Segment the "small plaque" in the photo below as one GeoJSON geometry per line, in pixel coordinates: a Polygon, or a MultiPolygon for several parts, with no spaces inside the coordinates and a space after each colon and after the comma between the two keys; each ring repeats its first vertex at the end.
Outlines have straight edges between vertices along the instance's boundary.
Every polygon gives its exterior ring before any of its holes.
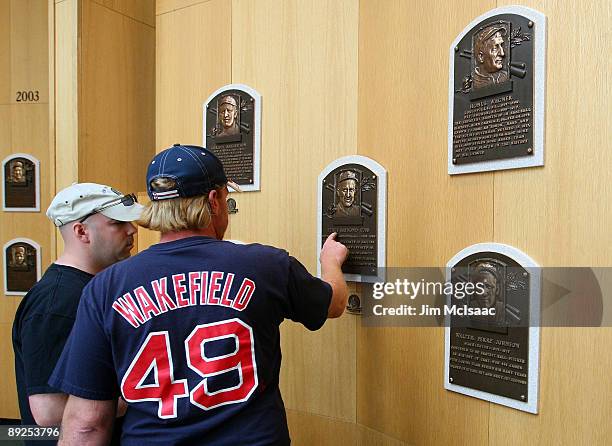
{"type": "Polygon", "coordinates": [[[210,96],[204,105],[204,141],[203,145],[217,155],[223,164],[228,178],[237,183],[243,191],[255,191],[260,190],[259,179],[260,174],[261,96],[257,91],[245,85],[239,84],[230,84],[216,91],[210,96]]]}
{"type": "Polygon", "coordinates": [[[3,164],[3,182],[4,186],[3,203],[3,210],[9,212],[37,212],[40,210],[39,199],[40,195],[39,180],[39,161],[35,158],[26,154],[14,154],[4,159],[3,164]]]}
{"type": "Polygon", "coordinates": [[[25,295],[30,288],[40,279],[41,273],[40,245],[30,239],[18,238],[10,241],[4,245],[4,291],[5,295],[25,295]]]}
{"type": "Polygon", "coordinates": [[[447,295],[447,306],[466,309],[461,314],[457,313],[447,316],[445,353],[445,388],[507,406],[537,414],[539,363],[539,315],[541,275],[537,264],[523,253],[507,245],[493,244],[478,244],[463,250],[447,264],[447,281],[453,282],[453,289],[468,289],[457,284],[472,284],[477,292],[459,296],[447,295]]]}
{"type": "Polygon", "coordinates": [[[362,307],[361,300],[358,295],[354,294],[351,294],[348,299],[347,304],[346,311],[352,314],[362,314],[362,307]]]}
{"type": "Polygon", "coordinates": [[[495,9],[477,18],[455,39],[450,50],[449,102],[448,173],[454,174],[505,169],[543,165],[545,57],[546,20],[544,15],[529,8],[513,6],[495,9]]]}
{"type": "Polygon", "coordinates": [[[318,253],[329,235],[336,231],[338,235],[336,239],[348,247],[349,255],[342,268],[346,280],[360,282],[373,282],[378,280],[379,268],[385,267],[386,189],[386,171],[381,165],[368,158],[360,156],[349,156],[333,161],[318,177],[318,206],[319,214],[318,237],[318,253]]]}

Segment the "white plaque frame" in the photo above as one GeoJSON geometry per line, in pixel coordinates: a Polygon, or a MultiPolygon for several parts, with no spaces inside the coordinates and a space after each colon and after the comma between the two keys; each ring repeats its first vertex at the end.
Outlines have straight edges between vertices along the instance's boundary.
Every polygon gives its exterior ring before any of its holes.
{"type": "Polygon", "coordinates": [[[347,164],[355,164],[362,165],[376,174],[378,179],[377,190],[377,263],[378,276],[363,276],[359,274],[344,274],[345,281],[373,283],[384,280],[384,276],[383,269],[386,265],[386,231],[387,185],[387,171],[382,165],[370,158],[358,155],[351,155],[336,159],[326,166],[324,170],[319,174],[317,182],[317,241],[316,245],[317,263],[317,275],[321,278],[321,267],[319,259],[320,257],[322,233],[322,205],[323,179],[335,169],[347,164]]]}
{"type": "Polygon", "coordinates": [[[2,185],[3,189],[2,194],[2,210],[5,212],[40,212],[40,161],[31,155],[24,153],[15,153],[4,158],[2,162],[2,185]],[[35,167],[35,173],[34,177],[35,183],[35,206],[28,208],[6,207],[6,174],[5,170],[6,164],[16,158],[24,158],[32,162],[35,167]]]}
{"type": "MultiPolygon", "coordinates": [[[[261,156],[260,152],[261,148],[261,108],[262,96],[258,91],[247,85],[238,83],[233,83],[221,87],[215,91],[207,98],[202,107],[203,113],[203,140],[202,147],[206,147],[206,126],[207,106],[214,97],[227,90],[241,90],[247,93],[254,98],[254,114],[253,161],[253,185],[240,185],[240,189],[244,192],[256,191],[260,191],[260,164],[261,156]]],[[[236,192],[230,189],[230,193],[236,192]]]]}
{"type": "MultiPolygon", "coordinates": [[[[528,271],[530,275],[530,286],[529,293],[531,301],[530,306],[528,359],[528,383],[529,401],[523,402],[495,394],[450,383],[449,378],[450,352],[450,315],[445,315],[445,350],[444,373],[444,388],[456,392],[534,414],[538,414],[539,388],[540,330],[540,311],[542,275],[540,266],[532,259],[520,250],[508,245],[497,243],[479,243],[468,247],[456,254],[446,265],[446,279],[447,283],[451,281],[451,269],[466,257],[481,252],[496,252],[511,258],[528,271]]],[[[446,295],[446,305],[451,306],[451,295],[446,295]]]]}
{"type": "Polygon", "coordinates": [[[509,6],[494,9],[474,19],[455,39],[450,46],[449,52],[448,131],[448,171],[449,175],[511,169],[540,166],[544,166],[545,128],[545,97],[546,75],[546,30],[547,24],[545,15],[533,9],[521,6],[509,6]],[[464,36],[478,24],[488,18],[501,14],[517,14],[528,18],[536,24],[534,33],[533,50],[534,57],[533,90],[533,120],[534,124],[533,133],[533,155],[529,156],[498,160],[494,160],[458,165],[452,163],[453,157],[453,132],[454,90],[454,71],[455,48],[464,36]]]}
{"type": "Polygon", "coordinates": [[[32,246],[36,249],[36,271],[37,283],[41,277],[41,246],[36,242],[30,239],[26,238],[17,238],[10,240],[4,244],[3,249],[3,258],[2,262],[3,266],[3,272],[4,292],[5,296],[24,296],[28,292],[14,291],[8,291],[7,274],[8,266],[6,263],[6,257],[7,249],[12,245],[16,243],[26,243],[32,246]]]}

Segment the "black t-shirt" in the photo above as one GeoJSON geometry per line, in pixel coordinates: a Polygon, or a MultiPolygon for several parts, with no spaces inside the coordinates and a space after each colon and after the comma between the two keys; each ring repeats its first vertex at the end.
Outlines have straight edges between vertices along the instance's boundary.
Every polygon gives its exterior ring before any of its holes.
{"type": "MultiPolygon", "coordinates": [[[[20,411],[23,425],[36,425],[30,409],[28,397],[35,394],[61,393],[61,391],[48,385],[48,381],[61,354],[74,323],[82,290],[94,275],[69,266],[52,264],[41,278],[24,297],[17,310],[13,327],[12,338],[15,357],[15,369],[20,411]]],[[[46,442],[36,441],[35,445],[42,446],[46,442]]]]}

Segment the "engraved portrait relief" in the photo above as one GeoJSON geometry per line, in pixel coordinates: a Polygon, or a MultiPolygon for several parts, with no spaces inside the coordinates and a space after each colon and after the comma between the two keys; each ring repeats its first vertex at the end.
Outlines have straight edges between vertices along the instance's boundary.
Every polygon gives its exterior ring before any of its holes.
{"type": "Polygon", "coordinates": [[[219,98],[217,105],[217,126],[212,131],[212,135],[220,137],[225,136],[236,135],[240,133],[239,104],[240,99],[234,95],[227,94],[219,98]]]}
{"type": "Polygon", "coordinates": [[[357,173],[351,170],[347,170],[342,172],[337,176],[336,185],[336,216],[345,216],[349,217],[361,215],[360,208],[359,177],[357,173]]]}
{"type": "Polygon", "coordinates": [[[8,182],[15,184],[23,184],[27,182],[26,171],[26,164],[24,160],[17,159],[10,162],[9,165],[9,171],[8,182]]]}
{"type": "Polygon", "coordinates": [[[481,30],[474,34],[473,39],[473,71],[472,76],[474,88],[480,88],[495,84],[500,84],[509,80],[509,71],[507,59],[509,55],[508,40],[507,38],[510,34],[510,23],[500,21],[486,26],[481,30]]]}
{"type": "Polygon", "coordinates": [[[27,159],[19,157],[7,162],[5,166],[5,183],[10,186],[26,186],[34,180],[34,163],[27,159]]]}
{"type": "MultiPolygon", "coordinates": [[[[479,260],[469,265],[469,279],[472,283],[479,284],[484,291],[481,293],[476,293],[470,296],[469,306],[478,308],[495,309],[495,322],[501,323],[505,321],[505,311],[504,272],[505,266],[491,259],[479,260]]],[[[489,316],[484,318],[491,319],[489,316]]]]}

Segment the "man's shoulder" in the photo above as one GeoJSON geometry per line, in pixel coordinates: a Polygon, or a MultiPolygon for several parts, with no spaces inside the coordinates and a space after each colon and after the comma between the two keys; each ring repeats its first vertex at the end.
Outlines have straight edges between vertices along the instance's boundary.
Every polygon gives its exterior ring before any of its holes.
{"type": "Polygon", "coordinates": [[[52,264],[45,272],[39,281],[34,284],[26,294],[19,305],[18,313],[30,312],[38,309],[43,312],[46,307],[45,301],[46,302],[52,298],[61,278],[61,274],[57,269],[55,264],[52,264]]]}
{"type": "Polygon", "coordinates": [[[19,325],[32,318],[45,318],[51,316],[58,316],[73,319],[75,316],[81,292],[86,282],[84,272],[81,283],[72,279],[67,268],[62,268],[62,265],[51,264],[40,279],[26,294],[20,303],[15,315],[14,325],[19,325]]]}
{"type": "Polygon", "coordinates": [[[282,249],[269,245],[256,243],[246,244],[237,243],[230,241],[224,241],[223,247],[227,249],[231,254],[259,258],[267,258],[271,260],[275,259],[280,260],[288,258],[288,252],[282,249]]]}

